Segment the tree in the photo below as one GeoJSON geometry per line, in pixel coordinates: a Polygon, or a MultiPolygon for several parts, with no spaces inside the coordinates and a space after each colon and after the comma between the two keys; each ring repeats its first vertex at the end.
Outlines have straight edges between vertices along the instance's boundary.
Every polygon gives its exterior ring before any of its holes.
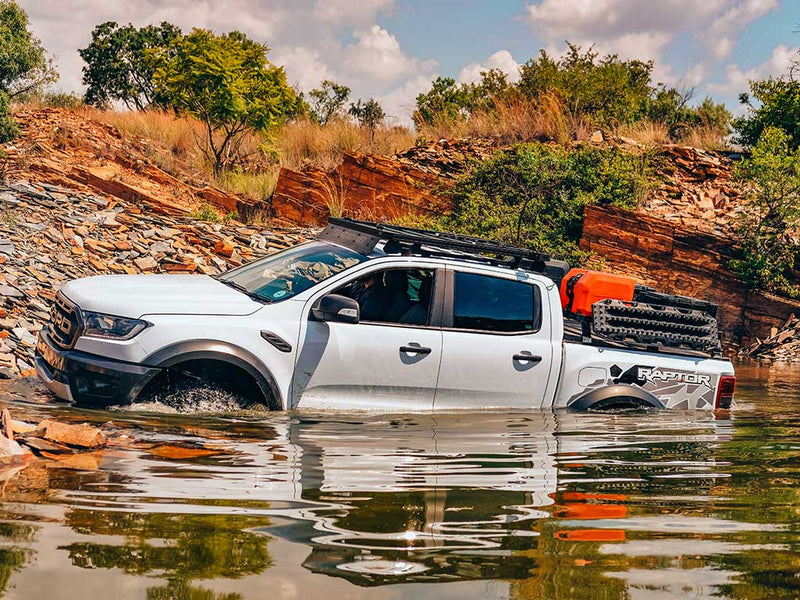
{"type": "Polygon", "coordinates": [[[744,189],[744,212],[739,216],[738,228],[739,236],[743,249],[742,258],[732,261],[731,268],[752,288],[786,292],[795,295],[799,290],[791,284],[791,275],[798,253],[797,241],[794,236],[800,223],[800,152],[790,149],[791,137],[780,128],[767,127],[753,148],[751,156],[742,161],[734,172],[734,176],[744,189]]]}
{"type": "Polygon", "coordinates": [[[471,96],[468,86],[458,85],[454,79],[445,77],[438,77],[432,83],[431,89],[427,92],[419,94],[416,98],[416,109],[413,116],[414,121],[418,128],[423,125],[432,125],[437,122],[455,121],[464,118],[469,114],[471,96]]]}
{"type": "Polygon", "coordinates": [[[78,51],[85,64],[83,68],[83,82],[86,87],[85,102],[105,109],[114,101],[122,101],[127,108],[140,110],[153,106],[165,108],[166,100],[155,91],[154,74],[167,59],[182,35],[179,28],[164,21],[159,26],[151,25],[138,29],[130,24],[121,27],[116,22],[110,21],[96,26],[93,31],[91,43],[85,48],[78,51]]]}
{"type": "Polygon", "coordinates": [[[750,94],[744,93],[740,95],[740,101],[747,107],[747,115],[733,120],[733,126],[737,134],[737,141],[746,146],[753,146],[760,140],[765,130],[771,127],[776,127],[787,133],[787,142],[790,150],[796,150],[800,144],[800,81],[782,77],[750,82],[750,94]]]}
{"type": "Polygon", "coordinates": [[[556,93],[567,108],[577,114],[593,115],[600,125],[608,125],[617,122],[631,122],[641,117],[644,104],[652,92],[651,79],[653,61],[622,60],[616,55],[608,55],[602,58],[591,48],[583,52],[580,46],[569,44],[567,53],[562,59],[553,59],[543,50],[537,59],[532,59],[521,66],[518,87],[526,96],[537,97],[545,93],[556,93]]]}
{"type": "Polygon", "coordinates": [[[195,29],[175,44],[174,52],[155,73],[156,90],[178,114],[186,114],[199,119],[205,124],[206,136],[201,147],[217,175],[234,165],[240,158],[241,145],[248,133],[268,130],[296,112],[299,101],[294,91],[287,83],[284,70],[271,64],[267,58],[268,47],[249,39],[238,31],[218,36],[209,30],[195,29]]]}
{"type": "Polygon", "coordinates": [[[324,125],[333,117],[341,114],[348,99],[350,92],[350,88],[344,85],[328,80],[324,80],[321,85],[321,88],[315,89],[309,92],[312,108],[312,115],[319,123],[324,125]]]}
{"type": "Polygon", "coordinates": [[[355,103],[350,105],[349,114],[355,118],[359,123],[363,127],[369,128],[373,134],[376,127],[382,122],[385,117],[385,113],[380,104],[375,100],[371,98],[365,102],[360,99],[355,103]]]}
{"type": "Polygon", "coordinates": [[[29,21],[26,13],[12,0],[0,0],[0,142],[8,141],[17,135],[19,130],[15,121],[10,114],[10,99],[21,94],[34,91],[56,80],[57,75],[40,42],[29,30],[29,21]]]}

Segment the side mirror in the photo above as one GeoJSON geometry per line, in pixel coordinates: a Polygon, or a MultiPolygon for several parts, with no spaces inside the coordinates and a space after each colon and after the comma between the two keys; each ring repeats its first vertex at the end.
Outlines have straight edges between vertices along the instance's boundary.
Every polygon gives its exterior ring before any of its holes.
{"type": "Polygon", "coordinates": [[[350,323],[355,324],[359,322],[360,318],[360,310],[358,302],[348,297],[336,294],[329,294],[321,298],[315,302],[311,309],[311,314],[315,320],[322,321],[350,323]]]}

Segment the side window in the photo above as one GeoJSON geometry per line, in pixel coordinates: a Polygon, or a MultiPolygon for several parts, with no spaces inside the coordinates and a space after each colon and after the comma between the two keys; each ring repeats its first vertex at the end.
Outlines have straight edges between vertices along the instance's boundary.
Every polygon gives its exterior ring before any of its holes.
{"type": "Polygon", "coordinates": [[[390,323],[416,325],[426,325],[429,320],[433,289],[434,271],[429,269],[388,269],[374,272],[349,283],[333,292],[355,299],[359,304],[361,321],[367,322],[390,323]]]}
{"type": "Polygon", "coordinates": [[[538,288],[534,285],[517,281],[476,274],[456,272],[454,278],[453,328],[494,332],[525,332],[538,330],[540,325],[540,298],[538,288]]]}

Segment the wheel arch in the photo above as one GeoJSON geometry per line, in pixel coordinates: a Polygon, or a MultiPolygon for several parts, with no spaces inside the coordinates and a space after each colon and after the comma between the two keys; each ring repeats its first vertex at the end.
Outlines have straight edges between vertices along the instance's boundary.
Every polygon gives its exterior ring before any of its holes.
{"type": "Polygon", "coordinates": [[[616,399],[630,399],[632,403],[636,403],[642,408],[662,409],[666,408],[659,398],[650,392],[638,386],[621,384],[605,386],[588,391],[570,403],[567,407],[573,410],[583,411],[602,407],[603,404],[607,404],[616,399]]]}
{"type": "Polygon", "coordinates": [[[260,359],[250,352],[242,348],[229,343],[216,340],[192,340],[169,345],[151,354],[142,362],[146,365],[166,369],[188,361],[201,360],[216,360],[240,368],[251,376],[257,384],[269,406],[270,410],[283,410],[284,403],[280,390],[271,371],[260,359]]]}

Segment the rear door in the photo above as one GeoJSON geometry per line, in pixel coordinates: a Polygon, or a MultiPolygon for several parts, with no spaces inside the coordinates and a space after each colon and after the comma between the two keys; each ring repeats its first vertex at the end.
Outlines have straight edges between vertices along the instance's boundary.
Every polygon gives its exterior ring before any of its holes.
{"type": "Polygon", "coordinates": [[[544,406],[553,359],[553,347],[549,315],[544,314],[542,299],[546,291],[541,284],[524,274],[488,272],[466,266],[447,270],[443,315],[442,358],[434,406],[436,410],[455,408],[481,408],[497,407],[536,408],[544,406]]]}

